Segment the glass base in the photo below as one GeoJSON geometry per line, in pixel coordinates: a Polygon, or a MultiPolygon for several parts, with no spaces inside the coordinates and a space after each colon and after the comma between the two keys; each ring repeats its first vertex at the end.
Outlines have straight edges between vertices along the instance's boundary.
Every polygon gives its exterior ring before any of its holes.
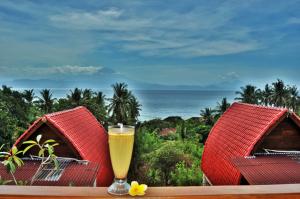
{"type": "Polygon", "coordinates": [[[130,188],[130,186],[127,182],[126,179],[115,179],[113,183],[109,188],[108,186],[108,193],[112,194],[113,195],[127,195],[130,188]]]}

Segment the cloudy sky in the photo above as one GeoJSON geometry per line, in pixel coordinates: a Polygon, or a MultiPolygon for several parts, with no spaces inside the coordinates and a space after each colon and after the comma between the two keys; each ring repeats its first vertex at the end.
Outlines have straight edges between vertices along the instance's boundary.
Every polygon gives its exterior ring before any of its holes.
{"type": "Polygon", "coordinates": [[[154,83],[169,85],[208,85],[222,82],[233,81],[257,84],[262,84],[280,78],[285,80],[292,84],[300,84],[300,1],[294,0],[279,0],[215,1],[185,0],[181,1],[167,0],[130,1],[78,0],[24,1],[0,0],[0,80],[60,78],[67,79],[73,76],[100,74],[104,75],[115,74],[137,82],[154,83]]]}

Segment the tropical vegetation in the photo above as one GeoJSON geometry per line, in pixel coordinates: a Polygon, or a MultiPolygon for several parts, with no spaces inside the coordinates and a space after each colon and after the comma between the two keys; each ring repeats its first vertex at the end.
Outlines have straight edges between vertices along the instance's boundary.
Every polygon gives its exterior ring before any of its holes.
{"type": "MultiPolygon", "coordinates": [[[[0,144],[4,144],[3,150],[9,150],[15,141],[28,127],[34,121],[43,114],[73,108],[77,106],[86,106],[105,127],[109,124],[122,123],[136,126],[135,143],[131,167],[128,176],[129,180],[135,180],[153,186],[163,186],[200,185],[202,180],[202,174],[200,167],[203,147],[212,127],[218,119],[231,106],[226,97],[220,100],[215,107],[208,107],[199,111],[199,117],[193,117],[185,120],[178,116],[171,116],[164,119],[156,118],[148,121],[140,122],[138,119],[142,106],[134,94],[125,83],[117,83],[112,86],[113,96],[106,96],[100,91],[94,91],[90,89],[75,88],[69,91],[65,97],[56,99],[50,89],[43,89],[37,94],[31,89],[22,91],[18,91],[6,86],[2,86],[0,90],[0,144]],[[161,132],[167,132],[165,135],[161,132]]],[[[295,112],[299,112],[300,106],[299,93],[297,87],[288,85],[281,80],[278,80],[273,83],[266,84],[264,88],[260,88],[250,85],[243,86],[236,94],[235,100],[241,102],[261,105],[287,108],[295,112]]],[[[28,147],[44,147],[37,141],[28,144],[28,147]]],[[[5,184],[10,183],[5,180],[0,178],[0,184],[5,184]]],[[[14,165],[19,165],[21,162],[15,162],[14,165]]],[[[51,155],[51,147],[44,151],[50,150],[51,155]]],[[[14,150],[14,154],[20,153],[14,150]]],[[[7,163],[8,166],[12,163],[7,163]]]]}

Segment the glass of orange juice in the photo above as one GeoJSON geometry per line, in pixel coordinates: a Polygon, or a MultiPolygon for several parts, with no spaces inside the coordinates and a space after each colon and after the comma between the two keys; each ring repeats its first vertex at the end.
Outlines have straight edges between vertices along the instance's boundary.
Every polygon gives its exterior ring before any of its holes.
{"type": "Polygon", "coordinates": [[[130,186],[127,182],[127,175],[131,160],[133,148],[134,140],[134,133],[135,129],[134,126],[127,126],[120,124],[114,126],[108,126],[108,137],[110,156],[113,169],[115,177],[113,184],[108,188],[108,193],[115,195],[124,195],[128,193],[130,186]]]}

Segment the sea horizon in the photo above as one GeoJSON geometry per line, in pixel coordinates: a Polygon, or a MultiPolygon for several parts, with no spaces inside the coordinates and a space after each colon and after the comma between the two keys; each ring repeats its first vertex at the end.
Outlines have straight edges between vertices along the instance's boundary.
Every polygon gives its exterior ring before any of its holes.
{"type": "MultiPolygon", "coordinates": [[[[225,97],[227,98],[228,102],[233,103],[235,96],[235,91],[231,90],[163,90],[159,89],[155,90],[151,89],[132,89],[133,94],[135,95],[142,106],[141,109],[140,116],[138,117],[139,121],[145,121],[158,118],[163,119],[170,116],[178,116],[187,119],[193,117],[200,117],[200,111],[205,108],[215,108],[220,101],[225,97]]],[[[53,93],[53,97],[58,99],[66,97],[69,92],[75,88],[49,88],[53,93]]],[[[105,95],[106,99],[112,97],[113,93],[112,89],[94,89],[90,88],[95,92],[101,92],[105,95]]],[[[45,88],[33,88],[36,96],[39,96],[39,91],[45,88]]],[[[14,88],[20,91],[31,88],[14,88]]]]}

